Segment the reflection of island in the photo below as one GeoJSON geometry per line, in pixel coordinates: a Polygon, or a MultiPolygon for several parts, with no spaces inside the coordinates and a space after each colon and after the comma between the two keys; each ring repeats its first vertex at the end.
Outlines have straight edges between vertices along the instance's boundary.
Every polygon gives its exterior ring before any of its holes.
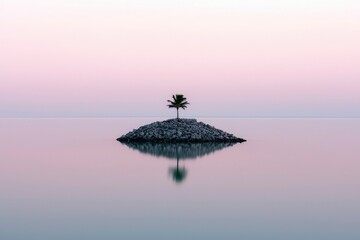
{"type": "Polygon", "coordinates": [[[143,142],[145,143],[137,142],[124,142],[123,144],[127,145],[130,148],[137,150],[142,153],[151,155],[156,156],[164,157],[170,159],[178,159],[182,160],[189,159],[193,159],[204,156],[222,149],[232,146],[237,143],[214,143],[210,142],[204,143],[157,143],[143,142]]]}
{"type": "Polygon", "coordinates": [[[171,174],[173,179],[176,183],[180,183],[186,178],[187,174],[187,170],[183,167],[179,167],[179,160],[193,159],[207,155],[231,146],[235,145],[237,143],[213,143],[209,142],[205,143],[168,143],[132,142],[124,142],[124,144],[130,148],[137,150],[142,153],[160,157],[164,157],[171,160],[177,160],[177,166],[169,169],[169,173],[171,174]]]}

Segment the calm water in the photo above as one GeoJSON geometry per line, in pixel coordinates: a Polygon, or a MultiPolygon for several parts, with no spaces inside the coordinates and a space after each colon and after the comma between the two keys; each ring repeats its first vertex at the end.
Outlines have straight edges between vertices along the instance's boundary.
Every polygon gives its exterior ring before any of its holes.
{"type": "Polygon", "coordinates": [[[137,239],[264,239],[268,240],[325,239],[354,240],[360,238],[360,119],[201,119],[206,122],[248,140],[248,142],[231,146],[225,145],[124,145],[114,140],[131,129],[159,119],[0,119],[0,240],[45,240],[137,239]]]}

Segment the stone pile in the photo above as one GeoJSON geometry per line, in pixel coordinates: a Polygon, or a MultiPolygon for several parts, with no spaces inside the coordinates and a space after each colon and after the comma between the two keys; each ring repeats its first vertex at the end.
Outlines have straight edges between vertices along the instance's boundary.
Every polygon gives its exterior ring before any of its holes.
{"type": "Polygon", "coordinates": [[[117,139],[118,141],[123,142],[144,142],[167,143],[191,143],[214,142],[242,142],[247,141],[231,134],[218,129],[202,122],[199,122],[195,119],[171,119],[164,121],[160,122],[156,122],[146,125],[145,125],[126,134],[117,139]]]}

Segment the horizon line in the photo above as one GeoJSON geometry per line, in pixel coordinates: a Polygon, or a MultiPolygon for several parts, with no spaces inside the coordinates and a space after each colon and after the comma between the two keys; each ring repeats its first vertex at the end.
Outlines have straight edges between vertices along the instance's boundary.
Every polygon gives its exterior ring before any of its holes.
{"type": "MultiPolygon", "coordinates": [[[[133,116],[129,115],[131,116],[0,116],[0,119],[104,119],[127,118],[163,118],[170,119],[175,118],[177,117],[169,116],[133,116]]],[[[296,119],[300,118],[309,119],[355,119],[360,118],[360,116],[319,116],[313,115],[315,116],[184,116],[180,118],[236,118],[253,119],[260,118],[258,119],[273,118],[296,119]]]]}

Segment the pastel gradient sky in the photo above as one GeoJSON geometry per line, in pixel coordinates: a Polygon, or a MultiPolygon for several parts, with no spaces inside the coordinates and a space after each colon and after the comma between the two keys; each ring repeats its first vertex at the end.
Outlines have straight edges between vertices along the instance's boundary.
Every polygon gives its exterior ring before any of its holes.
{"type": "Polygon", "coordinates": [[[182,116],[297,117],[360,117],[360,0],[206,0],[61,0],[0,0],[0,117],[64,117],[173,116],[174,112],[166,108],[166,100],[174,93],[184,93],[192,104],[182,116]]]}

